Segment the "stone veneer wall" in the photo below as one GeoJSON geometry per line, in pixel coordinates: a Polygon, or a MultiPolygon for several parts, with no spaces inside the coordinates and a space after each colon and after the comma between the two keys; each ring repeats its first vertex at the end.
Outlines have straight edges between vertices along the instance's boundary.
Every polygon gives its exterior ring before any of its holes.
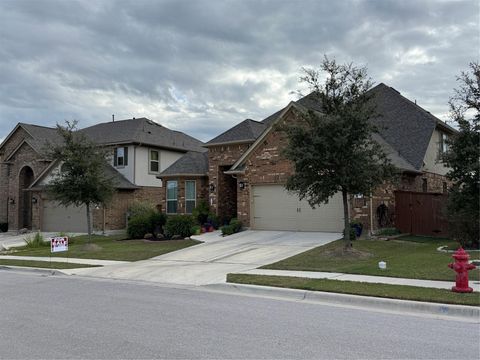
{"type": "MultiPolygon", "coordinates": [[[[40,155],[27,144],[23,144],[10,159],[8,163],[5,163],[6,158],[11,154],[13,150],[17,148],[24,139],[29,139],[30,137],[22,128],[18,128],[12,135],[2,149],[2,154],[0,154],[0,222],[8,221],[9,225],[9,230],[18,230],[19,226],[19,221],[21,206],[19,194],[19,188],[20,182],[19,175],[21,171],[25,166],[29,166],[33,170],[34,180],[43,172],[50,162],[45,160],[43,156],[40,155]],[[9,198],[13,199],[14,203],[10,205],[9,198]]],[[[32,219],[32,228],[33,226],[33,217],[32,219]]]]}
{"type": "Polygon", "coordinates": [[[399,180],[383,184],[374,191],[371,198],[366,196],[360,198],[350,197],[350,215],[351,219],[359,220],[363,225],[365,231],[370,231],[371,215],[373,215],[373,231],[379,229],[377,210],[381,204],[385,204],[388,209],[388,213],[389,223],[387,227],[395,227],[395,191],[398,190],[419,192],[423,192],[423,179],[427,179],[427,192],[436,193],[444,193],[444,182],[448,188],[452,184],[446,177],[438,174],[425,172],[420,175],[403,175],[399,180]],[[369,209],[372,202],[372,213],[369,209]]]}
{"type": "MultiPolygon", "coordinates": [[[[94,229],[98,231],[103,230],[105,225],[106,230],[117,230],[127,228],[126,216],[129,206],[137,201],[144,202],[149,202],[162,212],[166,211],[166,180],[165,178],[163,187],[142,187],[136,190],[122,190],[116,192],[112,200],[105,208],[95,209],[93,212],[93,219],[94,229]],[[104,213],[105,215],[105,224],[104,223],[104,213]]],[[[178,182],[178,209],[177,213],[181,214],[185,213],[185,180],[196,180],[196,192],[197,204],[202,199],[207,199],[208,195],[208,182],[206,177],[198,177],[192,178],[188,177],[170,178],[178,182]]]]}
{"type": "MultiPolygon", "coordinates": [[[[229,191],[230,187],[224,185],[225,178],[232,176],[223,174],[222,167],[230,166],[234,164],[249,147],[251,143],[239,144],[221,145],[209,147],[208,152],[209,167],[208,178],[209,184],[213,184],[215,188],[215,191],[209,193],[209,205],[215,213],[221,217],[229,214],[222,213],[225,211],[219,203],[225,195],[229,198],[229,195],[221,192],[229,191]]],[[[237,199],[242,190],[237,189],[237,199]]],[[[237,212],[238,210],[238,204],[237,206],[237,212]]]]}

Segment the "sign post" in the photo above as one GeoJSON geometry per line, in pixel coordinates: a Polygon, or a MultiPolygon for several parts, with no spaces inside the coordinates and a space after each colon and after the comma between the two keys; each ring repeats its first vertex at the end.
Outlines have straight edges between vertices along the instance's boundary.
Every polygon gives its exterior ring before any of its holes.
{"type": "Polygon", "coordinates": [[[68,237],[54,237],[50,238],[51,249],[51,253],[61,252],[66,251],[68,251],[68,237]]]}
{"type": "MultiPolygon", "coordinates": [[[[51,249],[51,253],[63,252],[68,251],[68,237],[51,237],[50,240],[51,249]]],[[[52,270],[51,254],[50,256],[50,267],[52,270]]]]}

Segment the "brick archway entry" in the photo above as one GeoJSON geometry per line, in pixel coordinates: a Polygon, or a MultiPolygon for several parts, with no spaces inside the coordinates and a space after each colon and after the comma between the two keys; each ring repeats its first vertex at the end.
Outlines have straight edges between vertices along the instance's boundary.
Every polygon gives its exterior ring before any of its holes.
{"type": "Polygon", "coordinates": [[[34,179],[34,175],[33,170],[28,166],[24,166],[20,172],[19,177],[19,181],[18,212],[18,229],[26,228],[31,229],[32,225],[32,196],[31,192],[26,190],[33,183],[34,179]]]}

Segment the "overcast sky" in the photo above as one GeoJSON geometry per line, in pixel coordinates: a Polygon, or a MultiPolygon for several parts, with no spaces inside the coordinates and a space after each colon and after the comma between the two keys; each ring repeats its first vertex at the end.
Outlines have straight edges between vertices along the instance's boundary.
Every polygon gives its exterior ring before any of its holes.
{"type": "Polygon", "coordinates": [[[455,77],[479,56],[479,1],[382,1],[341,0],[333,1],[245,1],[198,1],[94,0],[88,1],[0,0],[0,140],[10,132],[18,121],[49,126],[76,118],[81,127],[111,120],[112,113],[117,120],[135,117],[147,117],[170,128],[183,131],[205,141],[246,118],[261,120],[298,97],[293,92],[303,87],[298,81],[302,67],[317,67],[325,54],[338,60],[367,66],[370,75],[376,83],[385,82],[445,121],[448,109],[447,102],[456,84],[455,77]]]}

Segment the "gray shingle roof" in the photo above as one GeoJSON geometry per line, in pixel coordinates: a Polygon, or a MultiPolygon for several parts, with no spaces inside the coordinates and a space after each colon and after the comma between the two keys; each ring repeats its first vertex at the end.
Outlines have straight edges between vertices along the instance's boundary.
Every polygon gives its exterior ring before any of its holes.
{"type": "Polygon", "coordinates": [[[382,83],[370,90],[374,97],[378,112],[380,116],[373,120],[378,126],[380,135],[394,150],[417,170],[422,168],[424,157],[433,132],[435,128],[441,121],[414,103],[404,97],[396,90],[382,83]]]}
{"type": "Polygon", "coordinates": [[[46,127],[37,125],[22,123],[18,124],[22,127],[30,134],[32,138],[28,140],[29,144],[33,146],[37,152],[41,153],[45,153],[45,148],[48,143],[53,143],[53,144],[63,141],[57,132],[56,128],[46,127]]]}
{"type": "Polygon", "coordinates": [[[244,141],[246,142],[250,141],[252,142],[267,128],[267,124],[250,119],[246,119],[228,130],[209,141],[205,145],[210,145],[244,141]]]}
{"type": "Polygon", "coordinates": [[[102,144],[136,143],[184,151],[197,151],[201,152],[206,151],[203,147],[202,142],[182,132],[171,130],[146,118],[138,118],[98,124],[79,130],[84,134],[95,142],[102,144]]]}
{"type": "Polygon", "coordinates": [[[105,175],[108,177],[112,178],[115,188],[117,189],[132,190],[140,188],[132,183],[120,173],[110,165],[108,164],[105,168],[105,175]]]}
{"type": "Polygon", "coordinates": [[[203,175],[207,176],[208,172],[208,153],[206,152],[201,153],[197,152],[188,152],[161,173],[159,176],[192,175],[203,175]]]}

